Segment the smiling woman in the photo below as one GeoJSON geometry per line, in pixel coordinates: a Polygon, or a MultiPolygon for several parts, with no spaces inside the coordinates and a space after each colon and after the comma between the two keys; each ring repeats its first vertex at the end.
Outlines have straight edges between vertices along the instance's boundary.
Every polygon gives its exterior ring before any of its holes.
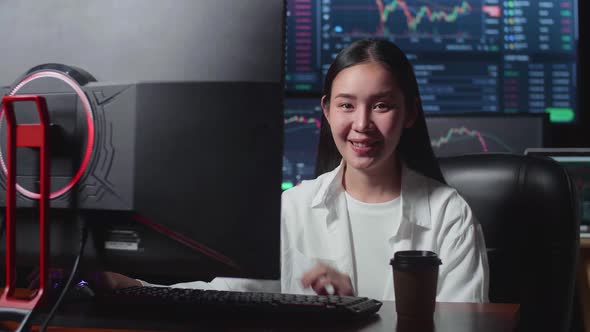
{"type": "MultiPolygon", "coordinates": [[[[437,301],[486,302],[488,297],[488,267],[482,231],[465,200],[452,188],[446,186],[431,147],[414,72],[404,53],[391,42],[376,40],[360,40],[341,51],[327,72],[322,99],[323,117],[318,157],[317,179],[305,182],[283,194],[283,262],[289,262],[293,251],[302,256],[332,259],[331,267],[321,263],[303,274],[303,284],[321,294],[331,289],[340,294],[353,294],[388,300],[395,298],[391,269],[386,263],[399,250],[427,250],[436,252],[443,261],[438,279],[437,301]]],[[[288,291],[296,274],[301,272],[284,268],[282,277],[283,291],[288,291]]]]}

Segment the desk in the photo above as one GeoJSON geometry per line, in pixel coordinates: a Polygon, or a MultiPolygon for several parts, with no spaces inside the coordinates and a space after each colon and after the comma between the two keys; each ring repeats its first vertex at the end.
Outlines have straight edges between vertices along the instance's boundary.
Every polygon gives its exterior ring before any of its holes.
{"type": "MultiPolygon", "coordinates": [[[[289,321],[268,319],[263,321],[254,319],[225,320],[205,321],[183,325],[171,324],[167,327],[161,326],[156,330],[183,331],[203,330],[210,331],[230,331],[234,332],[245,331],[251,332],[258,331],[272,332],[289,331],[335,331],[352,332],[356,331],[371,332],[392,332],[417,331],[414,325],[404,328],[398,324],[394,302],[385,302],[379,313],[367,321],[355,322],[304,321],[298,320],[289,321]]],[[[438,303],[434,318],[435,332],[492,332],[511,331],[515,323],[519,306],[515,304],[478,304],[456,303],[438,303]]],[[[69,327],[53,327],[48,330],[54,332],[72,332],[76,331],[95,332],[124,332],[141,331],[136,329],[90,328],[77,328],[73,325],[69,327]]],[[[0,328],[7,328],[13,330],[17,324],[13,322],[0,323],[0,328]]],[[[92,319],[87,319],[84,323],[77,326],[98,326],[92,323],[92,319]]],[[[154,331],[154,327],[149,327],[145,322],[141,322],[141,329],[154,331]]],[[[108,321],[113,326],[124,326],[114,321],[108,321]]],[[[60,326],[60,321],[64,321],[63,317],[56,321],[56,326],[60,326]]],[[[101,319],[99,325],[105,325],[105,320],[101,319]]],[[[79,317],[69,322],[79,321],[79,317]]],[[[127,326],[133,322],[124,322],[127,326]]]]}
{"type": "Polygon", "coordinates": [[[582,238],[580,242],[580,254],[578,267],[577,284],[578,291],[584,329],[586,332],[590,332],[590,238],[582,238]]]}

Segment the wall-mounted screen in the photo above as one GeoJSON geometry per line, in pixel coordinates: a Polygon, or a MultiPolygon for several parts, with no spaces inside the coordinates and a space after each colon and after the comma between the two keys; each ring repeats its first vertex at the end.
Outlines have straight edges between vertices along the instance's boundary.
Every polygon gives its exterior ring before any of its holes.
{"type": "Polygon", "coordinates": [[[287,93],[320,93],[324,74],[337,53],[352,41],[364,38],[383,38],[393,41],[406,52],[415,69],[425,111],[432,113],[488,112],[495,113],[548,113],[552,123],[575,123],[578,119],[577,73],[578,7],[577,0],[511,1],[487,0],[288,0],[287,28],[286,81],[287,93]]]}

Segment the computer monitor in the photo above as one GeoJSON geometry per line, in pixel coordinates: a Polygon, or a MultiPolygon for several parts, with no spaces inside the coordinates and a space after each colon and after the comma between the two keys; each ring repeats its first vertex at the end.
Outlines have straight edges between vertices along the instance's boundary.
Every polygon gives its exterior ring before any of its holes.
{"type": "Polygon", "coordinates": [[[477,114],[427,115],[426,120],[433,150],[437,157],[443,157],[466,154],[498,152],[503,153],[523,154],[525,149],[543,147],[547,142],[547,118],[545,114],[485,114],[477,114]]]}
{"type": "Polygon", "coordinates": [[[489,112],[496,113],[550,113],[550,122],[558,124],[572,124],[580,119],[578,104],[579,61],[577,53],[579,34],[579,19],[578,0],[514,1],[483,0],[477,1],[453,0],[436,1],[418,0],[289,0],[287,22],[287,65],[286,86],[289,93],[317,94],[321,92],[323,78],[336,54],[352,41],[364,38],[383,38],[395,42],[407,55],[415,70],[425,111],[435,113],[489,112]]]}
{"type": "MultiPolygon", "coordinates": [[[[0,72],[3,94],[39,94],[47,99],[51,124],[51,256],[53,263],[69,266],[75,254],[80,231],[75,219],[82,216],[87,222],[91,236],[85,264],[155,281],[194,280],[216,276],[232,276],[274,279],[279,277],[280,206],[283,129],[282,95],[283,87],[283,39],[284,3],[280,0],[259,0],[237,5],[235,1],[191,0],[160,2],[102,0],[80,2],[60,1],[43,2],[25,1],[0,5],[0,27],[12,36],[4,41],[0,72]]],[[[36,263],[38,231],[35,218],[36,184],[35,152],[20,148],[17,162],[17,205],[19,209],[17,232],[17,264],[36,263]]],[[[30,104],[18,103],[15,110],[18,122],[37,122],[30,104]]],[[[5,171],[0,171],[0,204],[5,205],[5,171]]],[[[0,124],[1,149],[5,149],[5,122],[3,118],[0,124]]]]}
{"type": "Polygon", "coordinates": [[[573,179],[579,196],[581,221],[580,222],[580,236],[586,238],[590,238],[590,149],[584,148],[542,148],[540,149],[526,149],[526,155],[547,157],[556,161],[565,168],[573,179]]]}
{"type": "Polygon", "coordinates": [[[322,111],[319,98],[285,98],[284,105],[284,147],[283,170],[283,189],[288,189],[302,182],[301,181],[315,178],[315,165],[321,120],[322,118],[322,111]]]}

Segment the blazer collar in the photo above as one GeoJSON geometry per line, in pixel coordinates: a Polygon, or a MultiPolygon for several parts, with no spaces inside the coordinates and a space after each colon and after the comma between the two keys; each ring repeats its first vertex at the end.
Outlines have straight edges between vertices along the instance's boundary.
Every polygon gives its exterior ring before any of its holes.
{"type": "MultiPolygon", "coordinates": [[[[402,162],[401,196],[400,194],[402,211],[401,222],[397,223],[393,231],[392,237],[397,235],[402,223],[411,223],[429,229],[431,228],[431,214],[429,200],[429,188],[431,180],[407,167],[406,163],[402,162]]],[[[320,176],[317,190],[311,202],[311,208],[327,209],[334,213],[335,203],[336,199],[344,196],[344,189],[342,185],[342,178],[344,166],[344,161],[341,161],[340,165],[333,170],[320,176]]],[[[329,223],[330,219],[325,221],[329,223]]]]}
{"type": "Polygon", "coordinates": [[[342,185],[342,179],[344,167],[344,161],[342,160],[340,164],[333,170],[318,177],[318,188],[312,200],[311,205],[312,208],[326,208],[331,205],[334,199],[339,195],[344,193],[344,189],[342,185]]]}

